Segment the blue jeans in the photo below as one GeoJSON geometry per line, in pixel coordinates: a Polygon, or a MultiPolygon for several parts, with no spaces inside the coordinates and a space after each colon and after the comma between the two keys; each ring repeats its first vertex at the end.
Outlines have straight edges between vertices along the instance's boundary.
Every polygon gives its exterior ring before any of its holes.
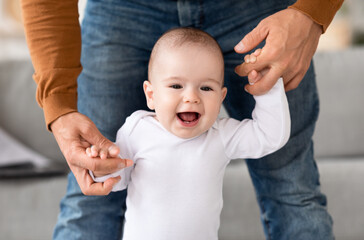
{"type": "MultiPolygon", "coordinates": [[[[234,67],[242,62],[244,56],[235,53],[232,48],[264,18],[291,5],[294,0],[259,1],[253,0],[197,1],[147,0],[126,1],[122,0],[88,0],[85,16],[82,26],[82,56],[81,61],[84,68],[78,80],[78,110],[92,119],[104,136],[114,141],[116,132],[124,122],[125,118],[137,109],[147,109],[141,83],[147,78],[147,65],[151,49],[160,35],[170,28],[180,26],[191,26],[203,29],[215,37],[221,46],[225,59],[225,83],[228,89],[228,94],[224,104],[230,116],[238,119],[249,118],[254,105],[254,99],[242,89],[248,80],[234,74],[234,67]]],[[[312,137],[318,115],[319,107],[314,70],[312,64],[298,88],[287,93],[290,106],[292,122],[291,138],[284,148],[273,154],[258,160],[246,160],[256,190],[257,198],[261,211],[261,218],[267,239],[288,240],[296,240],[333,239],[332,220],[326,209],[326,198],[320,191],[319,175],[313,155],[312,137]]],[[[67,193],[61,203],[61,211],[54,233],[54,239],[121,239],[122,234],[126,192],[118,192],[105,196],[83,196],[74,177],[70,172],[67,193]]]]}

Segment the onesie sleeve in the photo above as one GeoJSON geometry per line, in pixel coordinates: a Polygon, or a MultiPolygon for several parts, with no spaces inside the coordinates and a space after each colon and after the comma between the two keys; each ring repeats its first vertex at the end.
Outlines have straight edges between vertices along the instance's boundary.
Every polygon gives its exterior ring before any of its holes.
{"type": "Polygon", "coordinates": [[[283,84],[283,80],[280,78],[272,89],[267,94],[259,96],[254,96],[256,103],[255,107],[252,113],[252,119],[246,119],[240,122],[240,121],[230,118],[221,119],[217,122],[220,134],[225,150],[226,155],[231,159],[244,158],[259,158],[278,150],[285,145],[289,138],[290,132],[290,117],[288,104],[283,84]]]}
{"type": "MultiPolygon", "coordinates": [[[[118,130],[115,144],[120,148],[120,152],[119,157],[123,159],[134,159],[134,155],[133,150],[130,143],[130,132],[134,125],[133,121],[133,117],[128,117],[124,125],[118,130]]],[[[131,172],[134,167],[133,166],[124,168],[116,172],[100,177],[95,177],[91,171],[88,171],[95,182],[104,182],[108,179],[114,177],[120,176],[121,180],[113,186],[112,192],[122,191],[122,190],[126,189],[128,185],[130,180],[130,176],[131,172]]]]}

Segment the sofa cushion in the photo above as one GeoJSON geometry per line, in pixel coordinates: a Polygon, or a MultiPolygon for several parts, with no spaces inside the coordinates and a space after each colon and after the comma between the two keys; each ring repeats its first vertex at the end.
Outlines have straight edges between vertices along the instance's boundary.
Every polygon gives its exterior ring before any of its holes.
{"type": "Polygon", "coordinates": [[[343,51],[321,52],[316,53],[314,57],[314,64],[317,76],[317,81],[320,98],[320,113],[314,137],[315,155],[319,157],[350,156],[364,156],[364,54],[364,47],[359,48],[351,48],[343,51]]]}

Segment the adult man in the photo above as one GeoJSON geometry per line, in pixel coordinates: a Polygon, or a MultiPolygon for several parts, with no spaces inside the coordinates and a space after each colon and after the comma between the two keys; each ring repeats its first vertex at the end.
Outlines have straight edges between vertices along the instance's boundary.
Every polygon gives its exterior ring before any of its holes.
{"type": "Polygon", "coordinates": [[[94,183],[88,174],[88,169],[108,173],[124,167],[128,163],[116,157],[119,149],[111,149],[113,158],[105,160],[87,158],[84,149],[91,145],[105,148],[113,145],[108,139],[114,140],[116,132],[127,116],[136,110],[146,108],[141,83],[146,79],[149,54],[156,39],[165,31],[176,26],[192,26],[205,30],[217,39],[223,50],[226,65],[225,80],[229,93],[225,101],[225,106],[231,117],[239,119],[249,117],[254,103],[251,96],[244,92],[244,87],[250,94],[261,94],[269,90],[281,75],[284,80],[289,101],[292,120],[291,139],[285,147],[276,153],[259,160],[247,160],[261,209],[264,228],[268,239],[332,239],[332,221],[326,210],[326,198],[320,193],[316,166],[313,157],[312,136],[318,112],[318,103],[313,66],[311,60],[317,46],[320,35],[324,32],[342,3],[342,0],[299,0],[289,8],[295,0],[257,1],[250,0],[242,1],[154,1],[150,0],[124,1],[88,0],[82,28],[82,55],[80,64],[81,46],[80,29],[78,23],[77,1],[22,0],[23,14],[27,38],[35,69],[34,79],[38,83],[37,100],[44,110],[47,125],[54,135],[73,173],[69,175],[68,192],[61,205],[61,212],[55,232],[54,239],[75,239],[79,238],[98,239],[119,239],[122,231],[123,205],[126,193],[122,192],[100,197],[89,197],[82,195],[103,195],[109,193],[117,178],[104,183],[94,183]],[[265,46],[255,64],[241,64],[242,58],[238,53],[246,53],[265,40],[265,46]],[[269,70],[259,82],[251,86],[234,73],[237,64],[236,72],[243,77],[253,70],[269,70]],[[82,62],[83,70],[78,78],[82,62]],[[241,43],[232,49],[242,39],[241,43]]]}

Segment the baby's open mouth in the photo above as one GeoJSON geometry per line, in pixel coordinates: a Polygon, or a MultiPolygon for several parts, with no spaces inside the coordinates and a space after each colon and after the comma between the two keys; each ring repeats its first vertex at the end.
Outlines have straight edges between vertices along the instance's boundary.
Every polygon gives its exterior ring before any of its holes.
{"type": "Polygon", "coordinates": [[[184,123],[188,124],[198,121],[201,115],[202,114],[200,114],[196,112],[180,112],[182,113],[177,113],[178,118],[184,123]]]}

